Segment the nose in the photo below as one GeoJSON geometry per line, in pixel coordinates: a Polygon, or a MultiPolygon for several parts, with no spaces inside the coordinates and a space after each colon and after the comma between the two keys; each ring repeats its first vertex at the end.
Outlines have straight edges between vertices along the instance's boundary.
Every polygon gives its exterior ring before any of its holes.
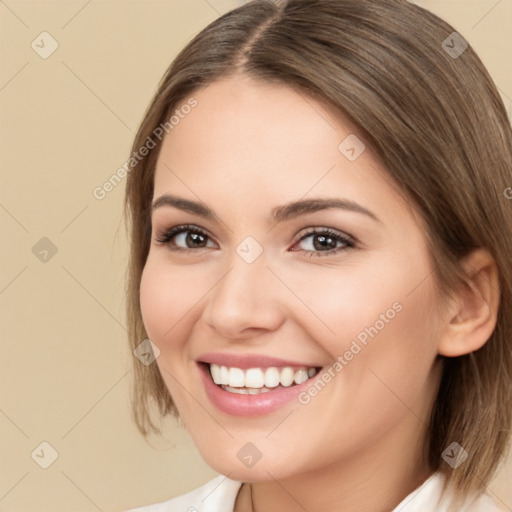
{"type": "Polygon", "coordinates": [[[229,262],[229,268],[223,277],[208,295],[208,301],[203,312],[203,318],[206,324],[224,339],[237,340],[246,340],[251,337],[278,329],[285,319],[283,296],[283,286],[268,267],[264,252],[255,262],[247,263],[234,250],[229,262]]]}

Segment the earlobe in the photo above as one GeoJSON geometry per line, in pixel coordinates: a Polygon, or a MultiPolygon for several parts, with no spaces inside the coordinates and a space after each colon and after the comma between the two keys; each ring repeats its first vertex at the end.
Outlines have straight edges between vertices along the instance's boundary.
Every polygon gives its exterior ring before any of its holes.
{"type": "Polygon", "coordinates": [[[439,354],[449,357],[455,357],[473,352],[481,348],[488,340],[495,329],[500,299],[500,287],[497,266],[491,254],[486,249],[477,249],[462,261],[462,265],[466,278],[453,297],[449,313],[439,343],[439,354]]]}

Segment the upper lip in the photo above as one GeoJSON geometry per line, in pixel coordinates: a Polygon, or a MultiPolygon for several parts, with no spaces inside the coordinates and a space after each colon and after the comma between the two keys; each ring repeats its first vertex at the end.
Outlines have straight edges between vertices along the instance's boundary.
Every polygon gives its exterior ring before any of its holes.
{"type": "Polygon", "coordinates": [[[211,364],[216,364],[220,366],[233,367],[243,369],[263,367],[298,367],[317,368],[321,366],[316,364],[294,361],[258,354],[240,354],[218,353],[207,353],[197,358],[198,363],[199,362],[211,364]]]}

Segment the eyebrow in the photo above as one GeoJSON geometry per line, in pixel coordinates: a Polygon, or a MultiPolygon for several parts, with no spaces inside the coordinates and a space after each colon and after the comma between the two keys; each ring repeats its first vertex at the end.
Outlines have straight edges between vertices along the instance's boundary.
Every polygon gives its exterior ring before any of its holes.
{"type": "MultiPolygon", "coordinates": [[[[281,222],[299,217],[300,216],[328,209],[341,209],[366,215],[377,222],[382,223],[380,219],[372,212],[358,203],[349,200],[337,198],[315,198],[293,202],[273,208],[269,222],[281,222]]],[[[164,194],[154,201],[152,205],[152,212],[161,207],[166,206],[172,207],[203,217],[207,219],[220,221],[220,219],[209,207],[202,203],[167,194],[164,194]]]]}

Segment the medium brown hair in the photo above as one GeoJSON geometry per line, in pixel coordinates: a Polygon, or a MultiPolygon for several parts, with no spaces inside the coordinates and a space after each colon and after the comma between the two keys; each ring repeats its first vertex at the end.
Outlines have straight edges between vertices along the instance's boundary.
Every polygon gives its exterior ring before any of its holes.
{"type": "MultiPolygon", "coordinates": [[[[496,260],[500,281],[500,306],[496,327],[490,339],[479,351],[460,357],[446,358],[439,392],[432,414],[426,448],[432,470],[444,471],[458,496],[485,488],[507,448],[512,419],[512,203],[504,193],[512,184],[512,135],[506,111],[494,83],[470,45],[459,56],[449,49],[464,50],[464,41],[449,24],[431,13],[404,0],[292,0],[276,3],[266,0],[255,0],[218,18],[195,37],[171,63],[143,119],[132,148],[137,153],[158,126],[168,121],[174,110],[200,88],[239,72],[261,81],[287,85],[326,103],[354,123],[381,159],[390,176],[405,191],[425,223],[437,283],[444,294],[449,294],[463,279],[460,261],[476,248],[486,248],[496,260]],[[454,471],[442,462],[441,453],[455,440],[468,452],[468,460],[454,471]]],[[[127,316],[132,350],[147,336],[142,321],[139,299],[140,280],[149,249],[151,233],[151,205],[156,162],[161,144],[157,139],[157,146],[133,168],[126,181],[125,215],[130,224],[131,245],[127,289],[127,316]]],[[[134,359],[133,415],[142,434],[160,431],[149,415],[151,402],[155,403],[162,417],[177,412],[156,365],[145,366],[134,359]]]]}

